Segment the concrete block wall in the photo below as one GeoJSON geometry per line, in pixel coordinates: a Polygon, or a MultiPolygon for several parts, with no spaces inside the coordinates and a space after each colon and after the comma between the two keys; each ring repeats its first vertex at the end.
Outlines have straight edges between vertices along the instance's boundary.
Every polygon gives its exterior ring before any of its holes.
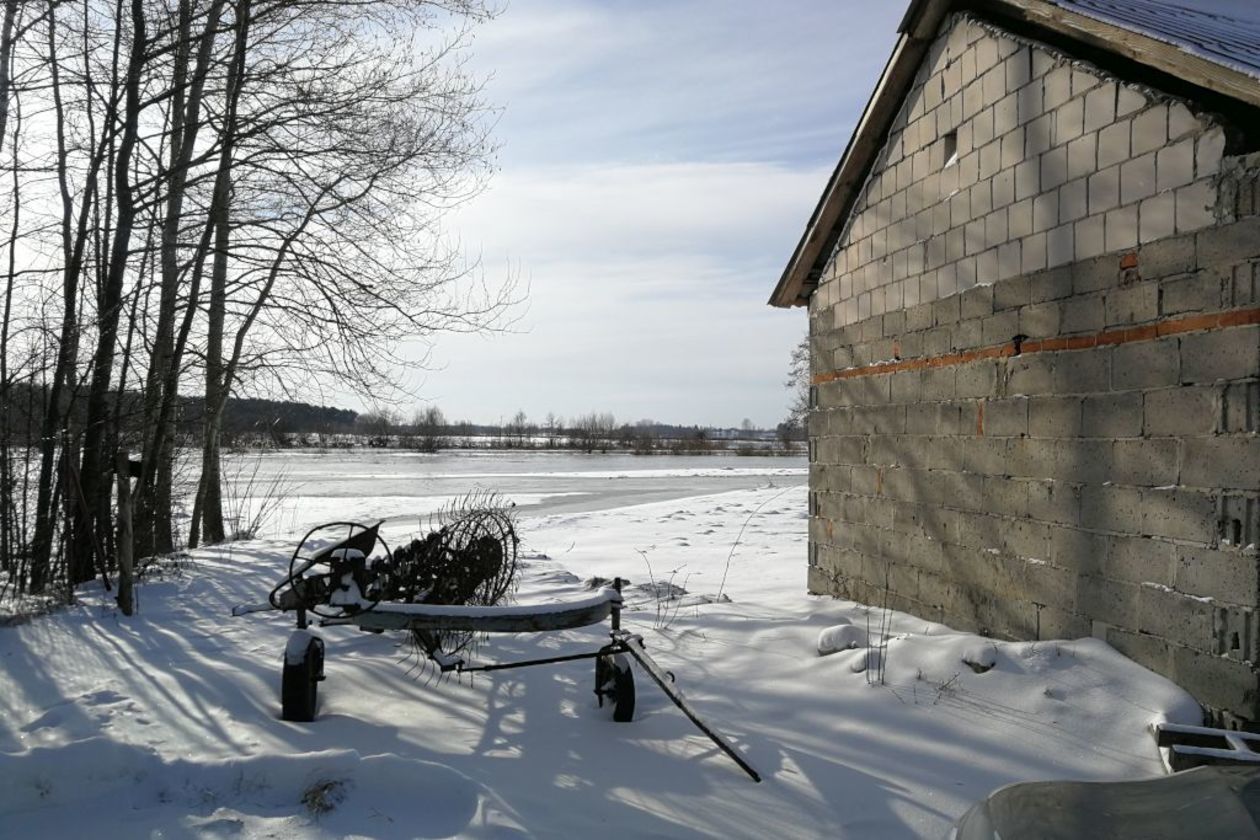
{"type": "Polygon", "coordinates": [[[1214,183],[1222,164],[1226,134],[1209,117],[1195,114],[1186,104],[1117,80],[1051,50],[1003,34],[967,16],[955,14],[934,42],[851,214],[835,254],[811,301],[811,313],[826,312],[837,327],[952,295],[962,290],[1210,226],[1216,222],[1218,193],[1214,183]]]}
{"type": "Polygon", "coordinates": [[[1222,126],[1181,103],[1110,80],[1102,73],[958,16],[944,29],[870,180],[810,307],[815,406],[810,418],[810,590],[872,603],[882,603],[961,628],[1011,639],[1101,637],[1132,658],[1179,682],[1224,721],[1260,722],[1260,556],[1260,214],[1255,160],[1226,157],[1222,126]],[[1035,100],[1019,154],[1001,155],[1003,134],[963,121],[924,123],[961,96],[962,115],[992,110],[1011,94],[1035,100]],[[939,128],[957,126],[957,160],[946,167],[939,128]],[[998,158],[962,176],[962,161],[996,143],[998,158]],[[1011,172],[1016,198],[1006,201],[1002,172],[1011,172]],[[991,204],[973,190],[984,179],[991,204]],[[910,210],[939,191],[942,200],[910,210]]]}

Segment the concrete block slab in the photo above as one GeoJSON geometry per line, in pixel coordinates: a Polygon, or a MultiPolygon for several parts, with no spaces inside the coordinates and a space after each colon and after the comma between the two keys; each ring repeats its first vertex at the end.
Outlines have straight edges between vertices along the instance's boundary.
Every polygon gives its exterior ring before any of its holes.
{"type": "Polygon", "coordinates": [[[1176,231],[1175,193],[1165,192],[1141,202],[1139,209],[1139,241],[1143,244],[1173,236],[1176,231]]]}
{"type": "Polygon", "coordinates": [[[1147,391],[1143,394],[1143,433],[1151,437],[1164,437],[1214,434],[1221,422],[1220,389],[1212,387],[1180,386],[1147,391]]]}
{"type": "Polygon", "coordinates": [[[1091,395],[1084,398],[1082,431],[1084,436],[1104,438],[1135,438],[1143,435],[1143,396],[1141,392],[1129,392],[1091,395]]]}
{"type": "Polygon", "coordinates": [[[1089,177],[1090,213],[1103,213],[1120,205],[1120,166],[1109,166],[1108,169],[1100,170],[1089,177]]]}
{"type": "Polygon", "coordinates": [[[1132,159],[1123,163],[1121,167],[1121,202],[1126,205],[1155,194],[1157,181],[1156,176],[1156,154],[1152,152],[1132,159]]]}
{"type": "Polygon", "coordinates": [[[1168,139],[1168,104],[1154,104],[1134,117],[1131,137],[1132,153],[1136,156],[1163,147],[1168,139]]]}
{"type": "Polygon", "coordinates": [[[1232,435],[1200,438],[1187,438],[1182,441],[1182,464],[1181,483],[1186,486],[1206,489],[1217,488],[1254,492],[1260,490],[1260,438],[1250,435],[1232,435]]]}
{"type": "Polygon", "coordinates": [[[1208,383],[1220,380],[1236,380],[1260,376],[1260,325],[1229,328],[1214,332],[1195,333],[1182,336],[1180,345],[1181,379],[1184,383],[1208,383]]]}
{"type": "Polygon", "coordinates": [[[1206,545],[1212,542],[1216,529],[1216,499],[1211,494],[1189,490],[1155,488],[1143,493],[1143,530],[1145,534],[1168,539],[1193,542],[1206,545]]]}
{"type": "Polygon", "coordinates": [[[1167,338],[1154,341],[1126,344],[1115,347],[1112,356],[1113,365],[1112,386],[1117,390],[1163,388],[1178,384],[1180,373],[1180,348],[1176,338],[1167,338]]]}

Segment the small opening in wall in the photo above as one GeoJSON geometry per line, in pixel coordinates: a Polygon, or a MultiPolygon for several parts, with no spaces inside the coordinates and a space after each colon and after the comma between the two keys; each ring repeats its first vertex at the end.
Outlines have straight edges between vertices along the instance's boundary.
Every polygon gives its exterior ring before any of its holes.
{"type": "Polygon", "coordinates": [[[957,150],[957,132],[949,132],[942,137],[944,156],[944,167],[948,167],[954,165],[957,161],[958,157],[957,150]]]}
{"type": "Polygon", "coordinates": [[[1236,632],[1231,635],[1231,650],[1240,650],[1240,635],[1236,632]]]}
{"type": "Polygon", "coordinates": [[[1231,535],[1233,545],[1238,546],[1242,544],[1242,520],[1237,518],[1232,520],[1231,525],[1231,535]]]}

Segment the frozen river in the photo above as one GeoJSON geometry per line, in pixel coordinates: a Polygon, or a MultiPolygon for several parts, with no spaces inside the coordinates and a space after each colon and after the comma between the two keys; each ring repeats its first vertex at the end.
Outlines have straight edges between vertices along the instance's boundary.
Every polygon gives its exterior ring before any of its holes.
{"type": "Polygon", "coordinates": [[[497,492],[526,514],[581,513],[756,487],[801,485],[808,481],[805,456],[778,457],[719,454],[704,456],[638,456],[623,454],[590,455],[540,451],[516,452],[457,451],[429,454],[398,451],[288,451],[231,455],[224,466],[230,498],[228,515],[250,517],[268,499],[269,513],[260,531],[261,536],[291,532],[328,520],[424,519],[453,499],[473,491],[497,492]]]}

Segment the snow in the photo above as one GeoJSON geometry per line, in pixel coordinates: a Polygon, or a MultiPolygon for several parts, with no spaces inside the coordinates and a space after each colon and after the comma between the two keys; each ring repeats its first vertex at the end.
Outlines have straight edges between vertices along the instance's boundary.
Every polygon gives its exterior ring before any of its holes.
{"type": "MultiPolygon", "coordinates": [[[[318,628],[327,648],[318,719],[310,724],[279,721],[279,672],[293,617],[270,612],[231,619],[233,604],[259,601],[284,574],[299,531],[197,552],[138,588],[141,612],[130,620],[116,613],[106,593],[88,587],[74,607],[0,632],[0,832],[6,836],[181,837],[796,837],[883,838],[940,837],[971,803],[1006,783],[1042,779],[1131,779],[1163,772],[1149,726],[1157,721],[1201,724],[1199,709],[1186,693],[1094,639],[1010,643],[978,638],[920,618],[805,594],[807,503],[804,486],[763,486],[686,496],[692,477],[665,478],[676,498],[631,505],[610,498],[599,510],[553,509],[522,518],[522,605],[599,598],[582,580],[626,578],[624,619],[698,710],[766,779],[754,785],[638,671],[636,721],[619,725],[594,703],[590,660],[445,680],[419,669],[404,638],[339,626],[318,628]],[[838,643],[827,657],[819,655],[825,636],[838,643]]],[[[492,635],[473,655],[481,661],[507,661],[593,650],[607,641],[607,624],[555,633],[492,635]]],[[[415,519],[385,526],[391,545],[410,537],[415,519]]]]}
{"type": "Polygon", "coordinates": [[[869,643],[867,632],[846,622],[824,629],[819,635],[817,643],[817,649],[820,656],[830,654],[841,651],[867,647],[869,643]]]}
{"type": "Polygon", "coordinates": [[[35,748],[6,777],[6,785],[0,788],[0,810],[9,829],[20,835],[27,824],[52,837],[88,836],[103,829],[102,837],[209,837],[264,836],[322,837],[375,836],[383,825],[396,836],[496,838],[522,835],[508,808],[485,787],[442,764],[390,755],[364,756],[353,750],[331,750],[290,755],[272,754],[215,759],[164,757],[157,751],[102,738],[90,738],[57,748],[35,748]],[[108,819],[108,826],[86,827],[99,819],[108,819]],[[306,813],[294,813],[294,802],[306,813]]]}
{"type": "Polygon", "coordinates": [[[1260,3],[1253,0],[1118,0],[1050,0],[1057,5],[1176,46],[1192,54],[1260,79],[1260,3]]]}
{"type": "Polygon", "coordinates": [[[291,665],[304,662],[311,642],[318,637],[309,630],[294,630],[287,640],[284,654],[283,663],[291,665]]]}
{"type": "Polygon", "coordinates": [[[335,452],[287,450],[272,454],[237,454],[225,468],[225,475],[241,477],[226,491],[227,498],[247,497],[227,512],[250,524],[261,508],[271,514],[260,536],[286,533],[324,522],[344,519],[406,521],[414,528],[427,524],[433,515],[471,491],[502,491],[521,512],[538,513],[560,510],[587,511],[607,508],[610,501],[658,501],[680,495],[679,488],[689,488],[693,495],[761,485],[769,481],[797,483],[809,472],[804,457],[741,457],[734,455],[678,456],[586,455],[563,452],[444,452],[436,455],[397,451],[335,452]],[[276,498],[267,498],[266,489],[276,487],[276,498]]]}
{"type": "Polygon", "coordinates": [[[574,598],[553,601],[490,607],[485,606],[387,603],[376,605],[372,610],[381,613],[443,618],[474,618],[495,616],[514,617],[525,617],[560,614],[572,610],[580,610],[600,607],[606,604],[621,602],[621,595],[613,588],[601,588],[595,595],[584,598],[574,598]]]}
{"type": "Polygon", "coordinates": [[[1141,581],[1140,586],[1168,593],[1175,593],[1180,597],[1190,598],[1201,603],[1210,604],[1215,603],[1215,598],[1208,596],[1197,596],[1179,592],[1168,586],[1157,582],[1149,581],[1141,581]]]}

